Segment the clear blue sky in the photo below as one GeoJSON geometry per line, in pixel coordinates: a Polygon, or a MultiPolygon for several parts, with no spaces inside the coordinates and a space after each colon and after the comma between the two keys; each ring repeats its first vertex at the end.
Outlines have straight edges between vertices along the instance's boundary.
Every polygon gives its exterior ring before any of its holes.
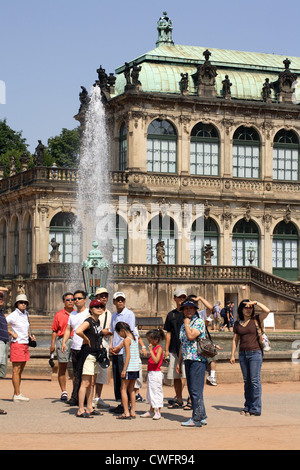
{"type": "Polygon", "coordinates": [[[78,112],[80,85],[89,88],[97,78],[96,69],[102,64],[107,73],[114,72],[117,67],[154,48],[157,37],[157,22],[164,9],[173,21],[173,41],[178,44],[280,54],[300,57],[299,25],[300,1],[296,0],[285,2],[281,0],[252,0],[247,2],[236,0],[206,2],[202,1],[158,0],[145,1],[129,0],[124,1],[90,0],[2,0],[0,11],[0,42],[1,46],[0,65],[0,80],[6,85],[6,104],[0,104],[0,119],[6,118],[9,125],[16,131],[22,131],[29,145],[29,150],[33,152],[40,138],[46,146],[48,138],[60,134],[62,128],[72,129],[78,125],[73,116],[78,112]]]}

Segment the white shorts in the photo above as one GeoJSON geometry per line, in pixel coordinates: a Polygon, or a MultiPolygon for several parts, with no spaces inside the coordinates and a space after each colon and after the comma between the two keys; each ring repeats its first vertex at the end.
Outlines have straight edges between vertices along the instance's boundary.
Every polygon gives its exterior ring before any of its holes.
{"type": "Polygon", "coordinates": [[[89,354],[86,359],[83,366],[82,375],[90,375],[88,376],[94,375],[98,373],[100,369],[100,366],[96,360],[95,356],[89,354]]]}
{"type": "Polygon", "coordinates": [[[169,352],[169,362],[167,374],[167,379],[175,379],[186,378],[185,371],[184,363],[182,363],[182,368],[181,366],[182,372],[182,374],[178,374],[176,371],[176,367],[178,362],[178,358],[177,354],[169,352]]]}

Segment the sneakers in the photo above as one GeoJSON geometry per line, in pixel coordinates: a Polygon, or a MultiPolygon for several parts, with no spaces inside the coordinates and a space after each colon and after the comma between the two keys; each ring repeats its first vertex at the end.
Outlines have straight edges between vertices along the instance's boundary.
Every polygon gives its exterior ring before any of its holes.
{"type": "Polygon", "coordinates": [[[108,403],[104,402],[104,400],[99,397],[100,398],[94,398],[93,401],[93,405],[100,409],[109,409],[110,407],[110,405],[108,403]]]}
{"type": "Polygon", "coordinates": [[[149,411],[147,411],[147,412],[139,416],[142,418],[153,418],[154,416],[154,414],[149,411]]]}
{"type": "Polygon", "coordinates": [[[217,383],[215,377],[208,376],[206,380],[206,383],[209,385],[213,386],[217,386],[217,383]]]}
{"type": "Polygon", "coordinates": [[[19,394],[21,395],[13,395],[13,401],[16,402],[28,402],[29,400],[30,399],[24,396],[22,395],[24,394],[19,394]]]}
{"type": "Polygon", "coordinates": [[[68,399],[67,392],[65,391],[63,392],[62,392],[60,400],[63,401],[67,401],[68,399]]]}
{"type": "Polygon", "coordinates": [[[181,426],[188,427],[202,427],[202,425],[200,421],[194,421],[192,418],[187,421],[181,423],[181,426]]]}
{"type": "Polygon", "coordinates": [[[152,419],[154,420],[158,420],[161,419],[161,415],[159,411],[156,409],[155,408],[155,413],[152,419]]]}
{"type": "Polygon", "coordinates": [[[136,394],[136,401],[139,402],[145,402],[146,401],[140,394],[136,394]]]}

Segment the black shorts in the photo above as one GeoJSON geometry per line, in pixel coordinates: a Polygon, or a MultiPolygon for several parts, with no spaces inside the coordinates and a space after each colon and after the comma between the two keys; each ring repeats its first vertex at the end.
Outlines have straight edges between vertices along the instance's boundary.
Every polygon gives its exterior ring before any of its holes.
{"type": "Polygon", "coordinates": [[[123,378],[126,380],[135,380],[139,378],[139,371],[134,371],[132,372],[128,371],[127,373],[126,371],[126,376],[123,378]]]}

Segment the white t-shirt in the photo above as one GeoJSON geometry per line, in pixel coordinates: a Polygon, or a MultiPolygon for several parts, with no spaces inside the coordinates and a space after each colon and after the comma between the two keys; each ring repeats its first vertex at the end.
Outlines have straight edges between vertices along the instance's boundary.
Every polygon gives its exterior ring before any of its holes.
{"type": "Polygon", "coordinates": [[[10,314],[6,317],[7,324],[8,323],[11,327],[13,332],[17,334],[18,336],[16,339],[12,338],[11,340],[12,342],[16,342],[19,344],[28,344],[29,327],[29,323],[27,311],[23,313],[18,309],[17,309],[10,314]]]}
{"type": "Polygon", "coordinates": [[[79,314],[77,310],[76,310],[70,313],[68,323],[73,330],[73,340],[72,344],[71,349],[78,350],[80,350],[82,345],[83,339],[77,335],[76,334],[75,332],[77,328],[81,325],[90,314],[89,315],[89,310],[87,307],[84,311],[80,312],[79,314]]]}

